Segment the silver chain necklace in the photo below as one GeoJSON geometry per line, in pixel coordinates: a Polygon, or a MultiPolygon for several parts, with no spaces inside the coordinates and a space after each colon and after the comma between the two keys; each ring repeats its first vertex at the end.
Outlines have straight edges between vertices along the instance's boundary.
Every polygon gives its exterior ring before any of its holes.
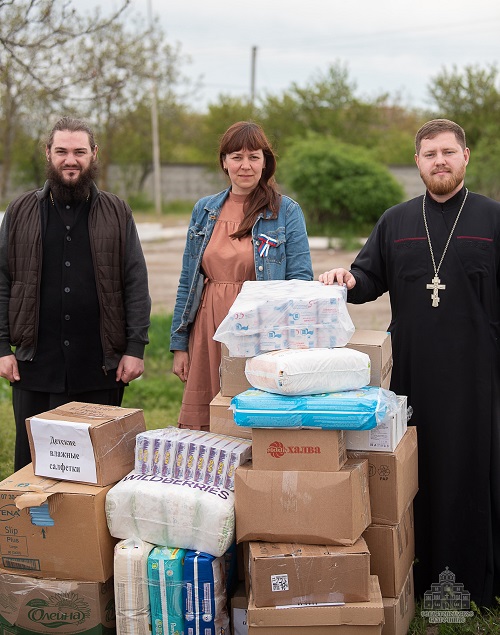
{"type": "Polygon", "coordinates": [[[432,307],[438,307],[440,300],[438,291],[446,289],[446,285],[442,284],[438,274],[443,261],[456,226],[462,211],[468,195],[468,191],[466,187],[465,191],[465,195],[445,245],[441,258],[437,267],[436,266],[431,240],[426,217],[425,206],[426,194],[424,194],[422,207],[423,217],[430,253],[434,270],[434,276],[430,284],[426,284],[426,288],[432,290],[431,296],[432,302],[432,307]]]}

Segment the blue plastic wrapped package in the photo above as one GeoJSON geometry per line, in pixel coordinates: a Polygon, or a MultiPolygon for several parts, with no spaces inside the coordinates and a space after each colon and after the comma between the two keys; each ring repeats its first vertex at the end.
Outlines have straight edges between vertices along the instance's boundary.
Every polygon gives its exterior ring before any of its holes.
{"type": "Polygon", "coordinates": [[[183,586],[183,572],[185,553],[184,549],[157,546],[153,548],[148,557],[147,567],[148,571],[148,583],[151,612],[152,633],[156,635],[169,635],[173,633],[184,634],[183,586]]]}
{"type": "Polygon", "coordinates": [[[214,339],[227,345],[231,357],[251,357],[268,351],[290,349],[328,348],[345,346],[353,335],[355,328],[348,312],[346,300],[347,292],[345,286],[323,284],[318,281],[292,280],[271,280],[269,281],[245,281],[240,292],[214,335],[214,339]]]}
{"type": "Polygon", "coordinates": [[[385,421],[396,412],[398,407],[397,396],[391,391],[377,387],[367,386],[356,390],[297,396],[281,395],[250,388],[231,399],[231,406],[236,424],[248,427],[283,428],[311,428],[357,430],[366,430],[374,428],[378,423],[385,421]]]}
{"type": "Polygon", "coordinates": [[[225,574],[225,561],[224,557],[215,558],[209,554],[197,551],[186,551],[184,563],[184,580],[183,591],[185,614],[185,633],[209,635],[224,635],[229,632],[229,619],[227,609],[227,596],[225,574]]]}

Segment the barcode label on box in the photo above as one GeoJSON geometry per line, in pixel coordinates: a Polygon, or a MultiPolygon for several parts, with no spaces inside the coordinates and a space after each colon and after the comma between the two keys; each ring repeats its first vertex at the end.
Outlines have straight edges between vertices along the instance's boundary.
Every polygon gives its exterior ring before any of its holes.
{"type": "Polygon", "coordinates": [[[285,591],[289,591],[288,575],[284,574],[276,575],[271,576],[271,587],[273,592],[285,591]]]}

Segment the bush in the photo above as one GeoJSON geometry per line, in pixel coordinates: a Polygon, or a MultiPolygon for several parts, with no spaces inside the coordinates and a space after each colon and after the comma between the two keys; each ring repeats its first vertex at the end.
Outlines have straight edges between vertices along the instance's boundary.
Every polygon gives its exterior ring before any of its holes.
{"type": "Polygon", "coordinates": [[[312,135],[303,140],[296,140],[289,147],[280,163],[280,178],[298,199],[305,212],[309,232],[323,230],[327,227],[334,229],[372,227],[385,209],[404,200],[404,191],[386,167],[376,162],[368,151],[358,147],[343,143],[331,137],[322,137],[312,135]]]}

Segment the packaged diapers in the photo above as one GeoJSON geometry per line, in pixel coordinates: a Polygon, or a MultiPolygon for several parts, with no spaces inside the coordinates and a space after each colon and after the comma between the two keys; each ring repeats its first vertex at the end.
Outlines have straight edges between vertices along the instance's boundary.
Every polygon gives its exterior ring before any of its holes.
{"type": "Polygon", "coordinates": [[[214,339],[225,344],[233,357],[250,357],[273,350],[341,347],[348,343],[355,330],[347,309],[347,291],[344,286],[323,284],[318,281],[289,280],[277,281],[246,281],[226,316],[214,334],[214,339]]]}
{"type": "Polygon", "coordinates": [[[283,395],[302,395],[344,391],[362,388],[370,383],[370,359],[368,355],[356,350],[345,348],[314,348],[306,350],[290,349],[269,352],[247,359],[245,367],[245,374],[248,381],[252,386],[261,390],[283,395]]]}
{"type": "Polygon", "coordinates": [[[147,565],[148,572],[149,594],[151,610],[152,633],[168,635],[175,633],[184,634],[183,574],[184,562],[186,552],[182,549],[156,546],[149,554],[147,565]]]}
{"type": "Polygon", "coordinates": [[[194,634],[223,635],[229,632],[229,619],[227,609],[227,599],[225,575],[225,563],[224,558],[215,558],[209,554],[196,551],[188,551],[185,556],[184,567],[185,632],[194,634]]]}
{"type": "Polygon", "coordinates": [[[247,390],[232,398],[231,403],[235,422],[240,426],[275,428],[311,428],[357,430],[367,430],[373,428],[379,423],[385,421],[397,411],[398,403],[396,393],[377,387],[366,386],[360,389],[330,393],[297,396],[279,395],[253,388],[247,390]]]}
{"type": "Polygon", "coordinates": [[[149,598],[147,564],[148,556],[154,545],[145,542],[137,538],[129,538],[116,543],[114,550],[114,581],[116,624],[117,632],[123,635],[151,635],[150,603],[149,598]]]}
{"type": "Polygon", "coordinates": [[[105,509],[108,528],[112,536],[122,539],[135,536],[155,545],[164,546],[174,545],[179,548],[203,551],[218,557],[223,555],[231,545],[234,538],[235,519],[234,514],[234,493],[230,490],[219,488],[190,480],[130,473],[108,491],[106,496],[105,509]]]}

